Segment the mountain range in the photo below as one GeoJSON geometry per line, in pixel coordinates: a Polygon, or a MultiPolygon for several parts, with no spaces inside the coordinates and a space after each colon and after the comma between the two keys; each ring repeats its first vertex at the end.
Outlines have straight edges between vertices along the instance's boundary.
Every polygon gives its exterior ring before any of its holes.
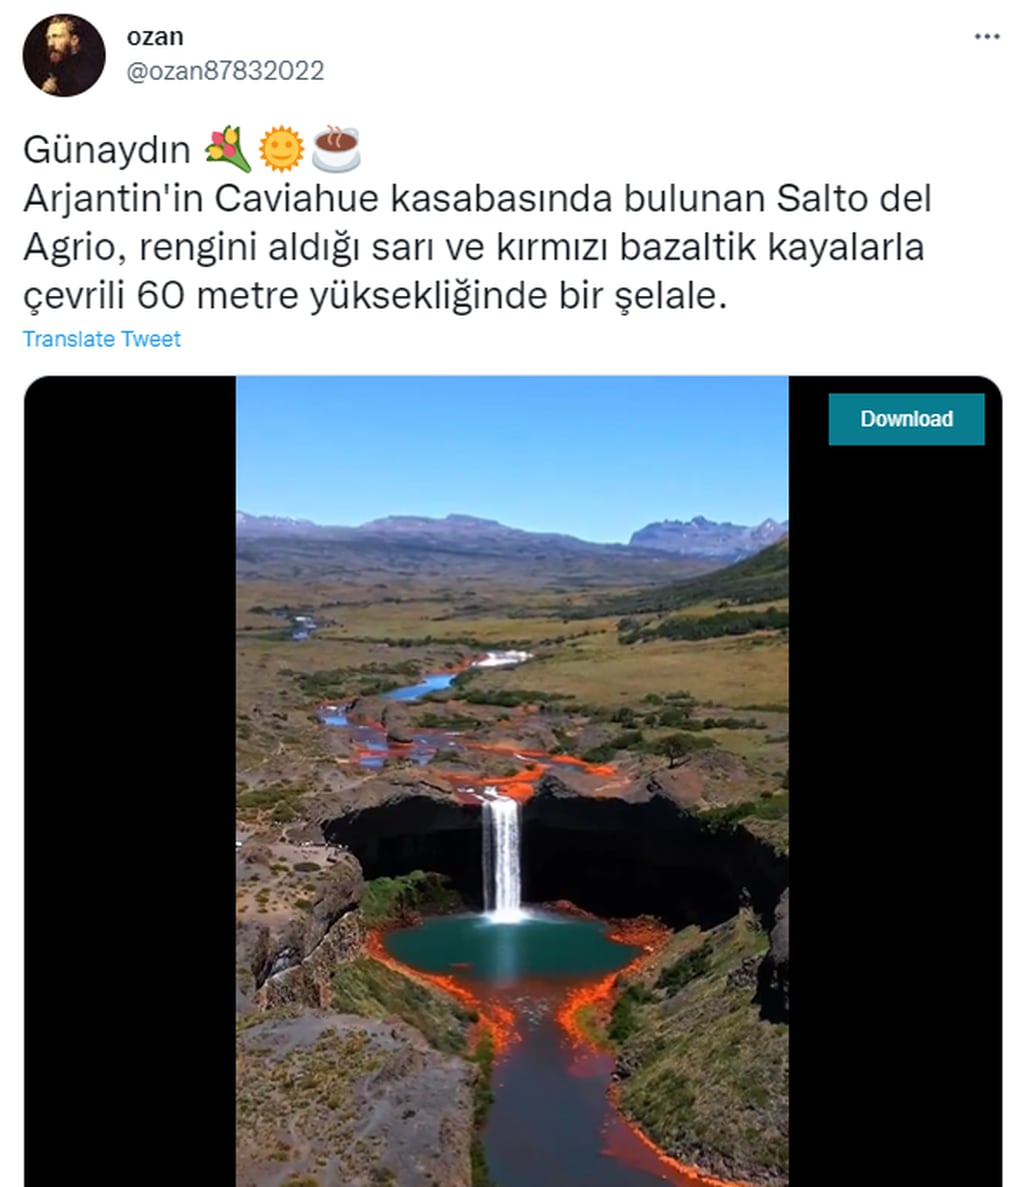
{"type": "Polygon", "coordinates": [[[633,533],[629,542],[630,546],[718,560],[724,563],[731,563],[757,553],[787,535],[789,528],[788,520],[780,523],[769,518],[753,527],[729,523],[715,523],[700,515],[689,521],[666,520],[648,525],[633,533]]]}
{"type": "Polygon", "coordinates": [[[355,527],[317,524],[309,520],[274,516],[255,516],[236,510],[236,536],[250,538],[283,537],[340,541],[369,541],[471,551],[477,548],[488,551],[530,551],[539,548],[578,553],[667,553],[726,565],[754,554],[788,534],[788,522],[778,523],[769,518],[756,526],[716,523],[700,515],[687,522],[672,520],[649,524],[633,533],[627,545],[589,542],[566,534],[532,532],[503,525],[497,521],[456,513],[440,518],[413,516],[392,516],[376,519],[355,527]]]}

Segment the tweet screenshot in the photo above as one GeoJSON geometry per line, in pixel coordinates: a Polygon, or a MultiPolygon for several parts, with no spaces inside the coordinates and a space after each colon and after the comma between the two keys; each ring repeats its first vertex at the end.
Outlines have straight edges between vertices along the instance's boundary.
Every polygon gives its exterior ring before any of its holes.
{"type": "Polygon", "coordinates": [[[11,1046],[2,1082],[11,1182],[54,1182],[53,1110],[83,1108],[96,1141],[76,1164],[85,1173],[268,1187],[818,1187],[855,1182],[992,1185],[1019,1182],[1020,1025],[1002,1005],[1023,993],[1011,785],[1011,606],[1017,541],[1002,535],[1018,493],[1021,381],[1014,151],[1022,92],[1017,15],[1009,5],[813,7],[523,2],[513,7],[444,3],[206,11],[105,2],[77,13],[21,5],[4,88],[14,129],[5,190],[3,473],[10,556],[5,606],[19,644],[5,678],[15,840],[4,895],[20,978],[5,986],[11,1046]]]}

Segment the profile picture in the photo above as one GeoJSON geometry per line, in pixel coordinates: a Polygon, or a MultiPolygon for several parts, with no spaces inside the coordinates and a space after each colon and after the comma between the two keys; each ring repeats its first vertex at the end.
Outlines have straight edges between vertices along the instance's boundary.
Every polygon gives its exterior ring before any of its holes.
{"type": "Polygon", "coordinates": [[[101,75],[105,62],[105,46],[97,29],[79,16],[59,13],[47,17],[32,28],[25,41],[23,49],[23,61],[26,72],[33,85],[42,93],[60,97],[71,97],[89,90],[101,75]]]}

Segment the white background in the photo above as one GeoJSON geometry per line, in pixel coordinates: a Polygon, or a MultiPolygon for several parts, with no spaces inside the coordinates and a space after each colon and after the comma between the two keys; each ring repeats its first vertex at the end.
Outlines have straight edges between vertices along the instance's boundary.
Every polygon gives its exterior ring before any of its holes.
{"type": "MultiPolygon", "coordinates": [[[[1019,505],[1019,472],[1010,460],[1022,433],[1018,211],[1020,76],[1017,23],[1009,4],[715,4],[519,0],[514,5],[471,3],[287,4],[246,19],[239,10],[95,2],[76,10],[104,33],[106,74],[90,92],[70,100],[35,93],[21,67],[21,39],[47,13],[18,2],[9,13],[3,108],[11,124],[4,174],[3,354],[8,379],[0,412],[3,530],[8,561],[1,594],[6,622],[22,621],[22,395],[40,375],[169,373],[288,374],[354,374],[981,374],[998,384],[1005,399],[1007,576],[1015,574],[1012,509],[1019,505]],[[499,266],[435,263],[429,269],[254,266],[54,269],[21,262],[31,232],[80,235],[86,227],[131,246],[142,235],[299,232],[494,237],[498,229],[525,235],[675,235],[733,228],[760,235],[916,234],[927,242],[924,264],[616,265],[499,266]],[[30,185],[115,186],[135,179],[152,187],[174,179],[211,193],[223,180],[273,191],[290,186],[455,188],[479,182],[491,188],[606,187],[619,204],[625,181],[643,187],[728,188],[845,185],[877,194],[894,184],[932,187],[933,212],[926,216],[735,216],[642,219],[624,214],[564,217],[332,215],[266,218],[210,212],[192,221],[104,215],[67,220],[21,213],[30,185]],[[51,314],[29,317],[20,296],[29,284],[77,286],[109,274],[131,282],[150,276],[200,283],[324,283],[345,276],[396,284],[424,275],[545,283],[582,276],[607,286],[691,277],[718,288],[729,307],[708,312],[428,314],[191,313],[51,314]],[[32,166],[20,151],[28,134],[129,142],[158,134],[190,143],[192,165],[134,170],[32,166]],[[123,75],[130,61],[166,64],[269,57],[323,59],[325,83],[129,83],[123,75]],[[181,330],[185,349],[163,352],[45,352],[25,349],[22,330],[181,330]],[[360,129],[362,165],[335,178],[311,167],[312,139],[329,122],[360,129]],[[307,142],[304,161],[288,174],[273,173],[259,161],[259,140],[278,123],[295,127],[307,142]],[[209,132],[238,123],[252,174],[204,162],[209,132]],[[130,48],[124,38],[129,28],[182,29],[184,49],[130,48]],[[975,32],[1000,32],[999,41],[974,41],[975,32]]],[[[1018,956],[1019,869],[1010,847],[1020,825],[1019,806],[1006,796],[1007,1001],[1023,995],[1018,956]]],[[[22,916],[21,806],[12,794],[4,818],[10,843],[2,867],[8,943],[19,942],[22,916]]],[[[4,665],[1,718],[13,789],[20,787],[23,711],[20,639],[16,661],[4,665]]],[[[9,1171],[21,1136],[21,1065],[11,1057],[2,1068],[9,1171]]],[[[1,982],[12,1045],[21,1032],[21,984],[13,972],[1,982]]],[[[1007,672],[1018,652],[1018,628],[1011,613],[1006,624],[1007,672]]],[[[1018,1103],[1018,1069],[1007,1059],[1007,1101],[1018,1103]]],[[[1020,1023],[1006,1014],[1006,1044],[1018,1055],[1020,1023]]],[[[1019,1154],[1011,1152],[1006,1182],[1021,1181],[1019,1154]]],[[[1007,751],[1007,788],[1019,765],[1007,751]]],[[[1007,719],[1019,704],[1007,686],[1007,719]]]]}

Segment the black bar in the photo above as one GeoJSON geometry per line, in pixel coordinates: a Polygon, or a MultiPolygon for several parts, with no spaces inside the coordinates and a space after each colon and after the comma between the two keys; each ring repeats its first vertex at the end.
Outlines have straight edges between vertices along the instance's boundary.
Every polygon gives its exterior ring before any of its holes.
{"type": "Polygon", "coordinates": [[[965,1172],[972,1183],[1001,1183],[1001,401],[994,384],[981,378],[798,378],[790,381],[792,909],[792,1183],[797,1187],[833,1182],[837,1167],[878,1182],[941,1182],[965,1172]],[[987,443],[983,446],[828,446],[828,392],[985,392],[987,443]]]}
{"type": "Polygon", "coordinates": [[[69,1154],[62,1130],[74,1115],[76,1175],[105,1179],[123,1159],[148,1158],[170,1181],[230,1182],[234,1166],[233,1101],[234,767],[234,378],[58,377],[34,382],[25,403],[26,918],[25,922],[26,1182],[45,1184],[63,1176],[69,1154]]]}

